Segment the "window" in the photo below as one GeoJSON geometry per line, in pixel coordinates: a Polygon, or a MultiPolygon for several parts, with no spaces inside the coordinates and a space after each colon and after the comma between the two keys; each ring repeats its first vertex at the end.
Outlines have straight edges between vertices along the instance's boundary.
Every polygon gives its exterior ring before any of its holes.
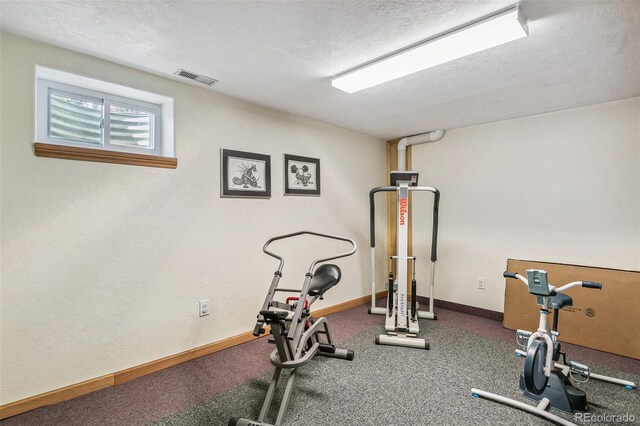
{"type": "MultiPolygon", "coordinates": [[[[37,67],[36,132],[36,153],[38,156],[38,145],[47,144],[47,152],[51,152],[51,144],[70,148],[59,149],[66,153],[74,151],[70,147],[83,148],[78,151],[87,153],[86,149],[161,157],[174,157],[173,138],[173,99],[117,85],[45,68],[37,67]]],[[[107,158],[133,158],[133,156],[106,153],[107,158]]],[[[100,155],[92,152],[92,161],[99,161],[100,155]]]]}

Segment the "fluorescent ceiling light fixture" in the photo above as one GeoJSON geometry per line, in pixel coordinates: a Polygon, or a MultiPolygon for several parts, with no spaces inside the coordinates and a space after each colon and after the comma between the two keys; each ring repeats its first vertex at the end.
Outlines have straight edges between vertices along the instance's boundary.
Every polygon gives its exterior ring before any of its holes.
{"type": "Polygon", "coordinates": [[[385,57],[378,59],[335,77],[332,81],[332,86],[349,93],[352,93],[463,57],[484,50],[524,37],[528,36],[527,20],[517,6],[467,24],[419,43],[385,57]]]}

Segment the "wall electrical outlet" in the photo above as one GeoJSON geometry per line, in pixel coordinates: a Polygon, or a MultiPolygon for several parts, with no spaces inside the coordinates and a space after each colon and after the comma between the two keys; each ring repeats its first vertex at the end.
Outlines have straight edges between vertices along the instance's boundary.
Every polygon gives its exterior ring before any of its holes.
{"type": "Polygon", "coordinates": [[[480,289],[485,289],[485,281],[484,277],[477,277],[477,288],[480,289]]]}
{"type": "Polygon", "coordinates": [[[209,314],[209,309],[210,299],[199,300],[199,316],[201,317],[210,315],[209,314]]]}

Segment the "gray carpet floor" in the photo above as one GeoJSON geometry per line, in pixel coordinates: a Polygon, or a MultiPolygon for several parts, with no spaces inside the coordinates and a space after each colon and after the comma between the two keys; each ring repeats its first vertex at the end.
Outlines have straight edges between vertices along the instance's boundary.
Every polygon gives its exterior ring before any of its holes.
{"type": "MultiPolygon", "coordinates": [[[[415,349],[374,345],[374,336],[383,329],[364,331],[339,346],[354,350],[355,358],[352,362],[318,356],[307,365],[299,369],[292,397],[283,425],[446,425],[548,425],[547,421],[513,408],[487,400],[472,398],[470,389],[474,387],[526,402],[518,388],[518,378],[524,362],[514,356],[515,338],[513,344],[429,321],[421,321],[421,328],[431,345],[430,351],[415,349]]],[[[256,420],[272,374],[256,379],[153,423],[158,426],[226,425],[231,416],[239,416],[256,420]]],[[[636,424],[640,424],[640,392],[627,390],[621,387],[591,380],[581,387],[587,392],[590,414],[627,414],[635,416],[636,424]]],[[[592,371],[639,382],[640,377],[618,372],[606,367],[591,365],[592,371]]],[[[274,400],[268,421],[274,422],[285,375],[280,380],[280,392],[274,400]]],[[[572,416],[553,411],[572,421],[578,422],[572,416]]],[[[590,424],[612,424],[610,421],[590,424]]]]}

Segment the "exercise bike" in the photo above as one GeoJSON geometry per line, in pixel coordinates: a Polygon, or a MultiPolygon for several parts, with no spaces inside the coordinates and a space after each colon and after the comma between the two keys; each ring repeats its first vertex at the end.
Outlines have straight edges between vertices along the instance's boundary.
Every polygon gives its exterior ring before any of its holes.
{"type": "Polygon", "coordinates": [[[228,423],[229,426],[267,426],[266,420],[282,370],[290,370],[274,426],[282,424],[290,400],[297,369],[311,361],[314,356],[319,355],[353,361],[354,351],[338,348],[333,343],[326,317],[315,318],[310,315],[310,308],[315,301],[322,298],[328,290],[338,284],[341,278],[341,269],[335,264],[324,264],[316,268],[317,264],[353,255],[356,250],[356,243],[349,238],[307,231],[301,231],[268,239],[263,248],[264,253],[279,260],[279,266],[274,274],[270,287],[258,316],[253,335],[258,336],[265,333],[266,326],[270,327],[270,334],[274,338],[268,342],[275,344],[276,348],[270,355],[270,360],[275,369],[257,421],[232,416],[228,423]],[[307,272],[301,289],[278,288],[284,265],[284,258],[268,250],[268,246],[275,241],[296,237],[301,235],[311,235],[324,238],[348,242],[351,246],[351,250],[336,255],[312,261],[307,272]],[[298,295],[286,297],[284,302],[275,300],[276,293],[293,293],[298,295]]]}
{"type": "Polygon", "coordinates": [[[516,349],[516,356],[524,359],[524,369],[520,376],[520,387],[525,397],[540,402],[536,407],[512,399],[473,388],[472,396],[476,398],[482,397],[516,407],[563,425],[575,425],[570,422],[547,411],[547,408],[554,408],[567,413],[587,410],[587,400],[586,393],[572,383],[571,378],[577,384],[585,383],[590,378],[623,386],[628,389],[637,389],[637,383],[592,373],[588,366],[572,361],[567,363],[566,353],[562,352],[560,342],[556,339],[559,335],[558,328],[559,311],[564,307],[572,305],[572,298],[563,292],[574,287],[580,286],[593,289],[602,289],[602,284],[589,281],[575,281],[558,288],[549,284],[547,274],[545,270],[529,269],[526,278],[514,272],[504,272],[504,277],[518,279],[528,286],[529,292],[537,297],[537,302],[540,307],[540,318],[538,330],[534,332],[516,330],[517,341],[527,351],[516,349]],[[552,327],[548,327],[548,316],[553,309],[553,320],[552,327]]]}

